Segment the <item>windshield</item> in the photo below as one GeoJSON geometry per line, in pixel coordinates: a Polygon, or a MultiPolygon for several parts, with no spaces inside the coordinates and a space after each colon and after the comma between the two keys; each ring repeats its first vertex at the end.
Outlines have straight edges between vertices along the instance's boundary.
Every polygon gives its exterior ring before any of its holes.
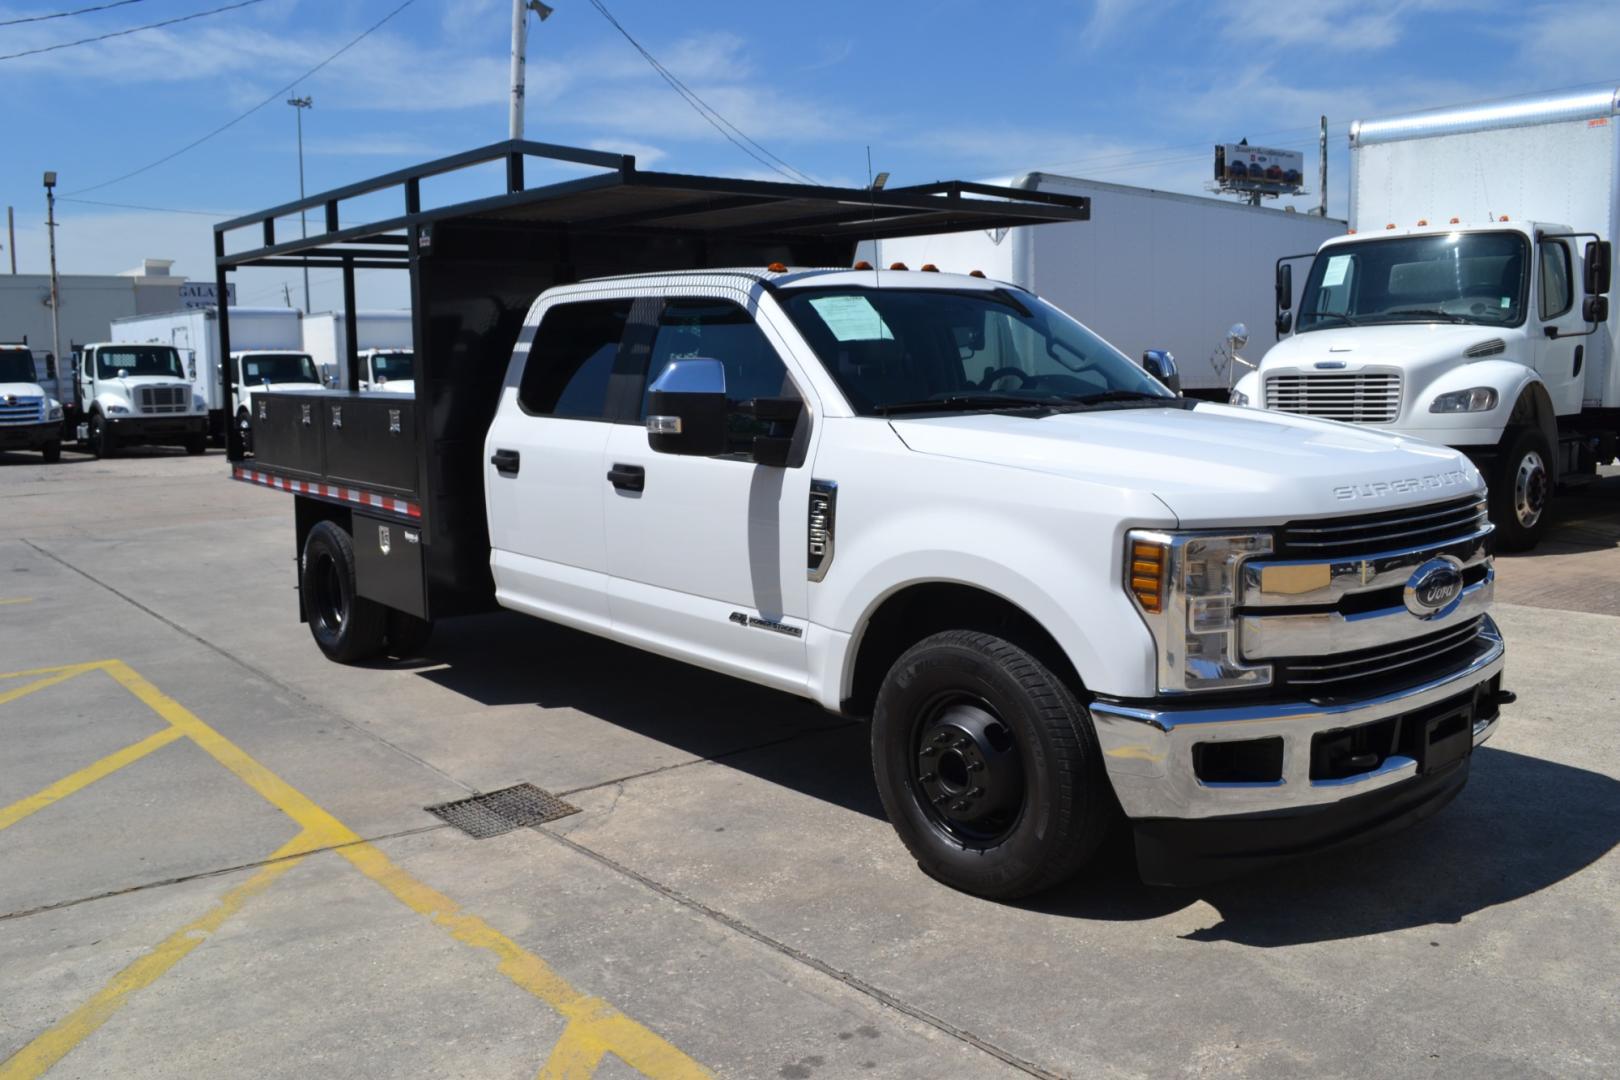
{"type": "Polygon", "coordinates": [[[1101,403],[1095,399],[1174,399],[1172,394],[1115,348],[1054,307],[1026,293],[1011,290],[959,291],[896,289],[834,288],[784,290],[780,295],[784,307],[857,411],[868,416],[908,408],[923,412],[929,402],[969,410],[1034,404],[1101,403]]]}
{"type": "Polygon", "coordinates": [[[1321,253],[1313,263],[1301,301],[1297,328],[1300,332],[1341,326],[1427,321],[1470,323],[1492,326],[1518,325],[1523,319],[1529,263],[1527,243],[1522,235],[1510,232],[1456,233],[1377,239],[1338,244],[1321,253]]]}
{"type": "Polygon", "coordinates": [[[372,362],[374,379],[401,380],[409,380],[413,378],[414,359],[412,352],[375,353],[372,362]]]}
{"type": "Polygon", "coordinates": [[[0,383],[36,383],[36,375],[31,352],[25,349],[0,349],[0,383]]]}
{"type": "Polygon", "coordinates": [[[152,345],[120,346],[96,349],[96,369],[98,378],[114,378],[121,374],[135,376],[170,376],[185,379],[184,369],[177,350],[170,346],[152,345]]]}
{"type": "Polygon", "coordinates": [[[243,357],[239,362],[246,384],[254,385],[282,383],[321,383],[312,358],[306,354],[285,353],[271,354],[267,353],[243,357]]]}

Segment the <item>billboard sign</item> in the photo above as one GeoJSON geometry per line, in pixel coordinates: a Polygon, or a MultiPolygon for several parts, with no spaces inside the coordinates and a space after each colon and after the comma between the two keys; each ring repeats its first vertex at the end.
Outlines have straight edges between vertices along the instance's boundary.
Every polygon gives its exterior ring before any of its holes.
{"type": "MultiPolygon", "coordinates": [[[[179,297],[181,308],[186,310],[211,309],[218,306],[217,285],[212,282],[189,281],[181,284],[179,288],[179,297]]],[[[230,282],[227,286],[227,305],[234,306],[236,302],[235,284],[230,282]]]]}
{"type": "Polygon", "coordinates": [[[1297,194],[1302,190],[1304,155],[1299,151],[1279,150],[1241,144],[1220,144],[1215,147],[1215,179],[1222,189],[1270,194],[1297,194]]]}

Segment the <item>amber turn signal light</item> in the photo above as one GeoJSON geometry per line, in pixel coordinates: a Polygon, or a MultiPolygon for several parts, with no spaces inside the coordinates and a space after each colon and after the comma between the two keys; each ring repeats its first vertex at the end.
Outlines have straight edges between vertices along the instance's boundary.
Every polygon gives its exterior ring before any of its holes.
{"type": "Polygon", "coordinates": [[[1145,612],[1157,614],[1163,610],[1166,570],[1166,550],[1163,544],[1137,540],[1132,542],[1130,550],[1130,584],[1132,593],[1145,612]]]}

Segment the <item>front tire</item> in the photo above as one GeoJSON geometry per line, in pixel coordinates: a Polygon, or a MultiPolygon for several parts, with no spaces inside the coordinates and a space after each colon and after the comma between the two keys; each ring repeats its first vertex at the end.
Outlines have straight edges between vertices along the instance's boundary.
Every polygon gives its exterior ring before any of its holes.
{"type": "Polygon", "coordinates": [[[208,438],[206,434],[187,436],[184,445],[185,450],[188,455],[196,456],[205,454],[208,448],[208,438]]]}
{"type": "Polygon", "coordinates": [[[101,413],[93,413],[90,418],[89,427],[89,447],[93,456],[98,459],[110,458],[116,453],[116,440],[101,413]]]}
{"type": "Polygon", "coordinates": [[[1534,427],[1507,433],[1503,440],[1504,452],[1498,455],[1495,472],[1490,481],[1490,518],[1496,526],[1495,545],[1499,551],[1525,551],[1535,547],[1545,533],[1548,517],[1547,510],[1553,487],[1551,468],[1552,450],[1544,435],[1534,427]]]}
{"type": "Polygon", "coordinates": [[[382,652],[385,642],[387,608],[357,594],[354,552],[349,534],[333,522],[321,521],[312,528],[305,543],[301,563],[301,595],[311,633],[317,645],[329,659],[347,664],[374,658],[382,652]]]}
{"type": "Polygon", "coordinates": [[[41,451],[44,462],[48,464],[54,464],[59,462],[61,458],[61,442],[58,440],[54,440],[45,444],[41,451]]]}
{"type": "Polygon", "coordinates": [[[1070,688],[1027,650],[991,634],[950,630],[924,639],[896,661],[879,692],[872,725],[874,768],[878,790],[891,823],[924,872],[953,888],[991,899],[1012,899],[1042,891],[1077,874],[1106,837],[1116,812],[1091,719],[1070,688]]]}

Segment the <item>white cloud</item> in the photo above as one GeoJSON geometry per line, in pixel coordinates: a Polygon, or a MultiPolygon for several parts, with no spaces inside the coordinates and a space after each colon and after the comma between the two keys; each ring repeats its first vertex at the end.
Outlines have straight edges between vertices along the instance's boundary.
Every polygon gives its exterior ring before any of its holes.
{"type": "Polygon", "coordinates": [[[1478,0],[1315,0],[1311,3],[1279,7],[1243,0],[1224,0],[1218,10],[1228,36],[1240,42],[1341,50],[1373,50],[1389,48],[1401,41],[1412,17],[1427,13],[1459,11],[1490,6],[1478,0]]]}

